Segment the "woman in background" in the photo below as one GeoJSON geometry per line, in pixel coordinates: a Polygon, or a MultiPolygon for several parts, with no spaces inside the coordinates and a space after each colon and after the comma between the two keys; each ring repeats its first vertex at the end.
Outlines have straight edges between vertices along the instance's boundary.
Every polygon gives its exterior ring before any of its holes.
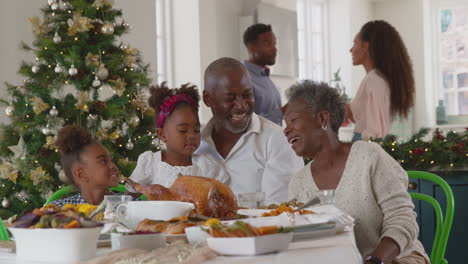
{"type": "Polygon", "coordinates": [[[366,23],[355,37],[353,47],[350,49],[353,65],[362,65],[367,73],[362,81],[353,101],[345,106],[346,113],[345,120],[350,119],[355,125],[353,141],[363,139],[382,138],[389,133],[393,120],[397,115],[406,119],[414,103],[415,86],[413,74],[412,63],[405,46],[397,30],[391,25],[385,21],[377,20],[366,23]]]}

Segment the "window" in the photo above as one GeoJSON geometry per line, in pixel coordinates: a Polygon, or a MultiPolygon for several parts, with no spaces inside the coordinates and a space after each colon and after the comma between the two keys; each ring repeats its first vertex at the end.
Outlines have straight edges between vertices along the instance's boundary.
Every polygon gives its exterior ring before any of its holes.
{"type": "Polygon", "coordinates": [[[298,27],[298,52],[299,74],[299,79],[311,79],[317,81],[329,82],[328,61],[327,25],[326,10],[327,6],[325,0],[298,0],[297,3],[298,27]]]}
{"type": "Polygon", "coordinates": [[[437,22],[437,38],[439,50],[437,60],[438,64],[437,73],[439,81],[439,97],[444,99],[448,115],[468,115],[468,3],[456,2],[442,2],[438,9],[437,22]]]}
{"type": "Polygon", "coordinates": [[[171,39],[171,25],[170,20],[171,0],[155,0],[156,6],[156,36],[157,66],[156,64],[157,78],[156,83],[160,83],[166,80],[170,86],[173,83],[172,76],[172,71],[171,56],[172,52],[170,43],[171,39]]]}

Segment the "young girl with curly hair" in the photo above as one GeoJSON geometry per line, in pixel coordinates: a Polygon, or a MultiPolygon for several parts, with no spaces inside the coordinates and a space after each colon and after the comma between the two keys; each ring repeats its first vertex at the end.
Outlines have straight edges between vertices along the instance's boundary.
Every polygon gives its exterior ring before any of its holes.
{"type": "Polygon", "coordinates": [[[117,168],[111,158],[109,151],[92,137],[89,132],[78,126],[71,125],[63,127],[59,132],[56,143],[61,157],[61,164],[65,174],[71,183],[75,185],[79,191],[79,194],[60,200],[56,200],[51,203],[60,207],[66,204],[88,204],[99,205],[104,198],[104,195],[109,194],[109,188],[118,186],[119,180],[119,173],[117,168]]]}
{"type": "Polygon", "coordinates": [[[346,105],[346,117],[355,123],[355,132],[353,140],[376,138],[382,138],[389,133],[395,116],[406,118],[414,104],[415,86],[412,63],[405,45],[396,29],[387,22],[380,20],[367,22],[354,39],[354,44],[351,50],[353,65],[362,65],[367,73],[350,105],[346,105]]]}
{"type": "MultiPolygon", "coordinates": [[[[138,159],[137,165],[130,178],[131,180],[145,186],[151,184],[159,184],[166,187],[170,187],[177,178],[179,174],[186,175],[213,177],[216,164],[200,166],[196,161],[199,160],[206,163],[206,159],[199,159],[198,155],[194,154],[195,150],[199,147],[201,138],[200,131],[200,123],[198,115],[199,103],[200,97],[196,86],[185,84],[179,88],[169,89],[165,82],[160,85],[150,88],[151,95],[148,101],[150,106],[153,108],[156,114],[156,133],[159,139],[165,143],[165,149],[158,152],[147,151],[141,154],[138,159]],[[210,168],[208,172],[206,168],[210,168]]],[[[132,192],[133,188],[127,183],[126,188],[132,192]]]]}

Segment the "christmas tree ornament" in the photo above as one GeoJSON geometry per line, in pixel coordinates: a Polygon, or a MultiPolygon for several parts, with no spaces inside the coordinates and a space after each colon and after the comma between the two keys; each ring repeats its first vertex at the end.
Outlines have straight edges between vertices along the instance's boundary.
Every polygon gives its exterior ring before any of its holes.
{"type": "Polygon", "coordinates": [[[137,127],[140,123],[140,118],[136,115],[134,115],[129,119],[128,124],[133,127],[137,127]]]}
{"type": "Polygon", "coordinates": [[[124,50],[128,49],[128,46],[123,44],[121,44],[120,47],[120,49],[124,50]]]}
{"type": "Polygon", "coordinates": [[[46,126],[41,129],[41,132],[45,135],[47,135],[52,134],[53,130],[48,123],[46,126]]]}
{"type": "Polygon", "coordinates": [[[49,6],[56,2],[56,0],[48,0],[47,2],[49,6]]]}
{"type": "Polygon", "coordinates": [[[64,171],[65,170],[60,170],[58,176],[59,180],[63,182],[64,183],[69,183],[69,180],[64,171]]]}
{"type": "Polygon", "coordinates": [[[60,9],[65,11],[69,9],[70,9],[70,4],[68,2],[62,1],[60,4],[60,9]]]}
{"type": "Polygon", "coordinates": [[[42,98],[38,97],[33,97],[31,98],[30,99],[32,107],[33,105],[33,110],[36,115],[38,115],[49,108],[50,108],[50,105],[42,100],[42,98]]]}
{"type": "Polygon", "coordinates": [[[98,78],[98,76],[95,76],[95,78],[92,82],[92,86],[95,88],[96,88],[100,87],[101,83],[101,82],[98,78]]]}
{"type": "Polygon", "coordinates": [[[95,110],[98,112],[101,112],[105,107],[106,109],[107,104],[104,101],[98,100],[94,103],[95,110]]]}
{"type": "Polygon", "coordinates": [[[8,208],[10,206],[10,202],[5,196],[2,201],[2,205],[4,208],[8,208]]]}
{"type": "Polygon", "coordinates": [[[91,121],[96,121],[98,118],[98,116],[94,114],[90,114],[89,116],[88,114],[87,120],[93,122],[91,121]]]}
{"type": "Polygon", "coordinates": [[[129,140],[126,144],[125,146],[127,150],[132,150],[134,148],[134,144],[132,142],[130,138],[129,140]]]}
{"type": "Polygon", "coordinates": [[[38,73],[40,69],[39,65],[37,64],[35,64],[31,67],[31,71],[34,73],[38,73]]]}
{"type": "Polygon", "coordinates": [[[114,33],[114,26],[110,23],[106,23],[102,26],[101,31],[102,33],[108,35],[110,35],[114,33]]]}
{"type": "Polygon", "coordinates": [[[20,137],[20,138],[17,145],[13,146],[9,146],[8,148],[14,153],[13,160],[17,160],[20,156],[22,156],[24,148],[24,142],[23,137],[20,137]]]}
{"type": "Polygon", "coordinates": [[[104,64],[100,64],[99,69],[97,71],[97,75],[100,80],[104,80],[108,78],[109,72],[107,68],[106,68],[104,64]]]}
{"type": "Polygon", "coordinates": [[[53,38],[53,42],[56,44],[60,43],[62,39],[61,38],[58,34],[57,32],[56,32],[53,38]]]}
{"type": "Polygon", "coordinates": [[[54,69],[55,73],[60,73],[64,71],[63,67],[59,64],[58,63],[54,69]]]}
{"type": "Polygon", "coordinates": [[[127,123],[123,123],[122,126],[122,128],[121,129],[123,134],[126,135],[128,131],[128,129],[129,127],[127,123]]]}
{"type": "Polygon", "coordinates": [[[69,75],[72,76],[76,75],[78,72],[77,67],[76,69],[73,63],[68,71],[69,75]]]}
{"type": "Polygon", "coordinates": [[[59,9],[59,4],[56,2],[55,2],[50,5],[50,6],[53,11],[54,9],[54,11],[59,9]]]}
{"type": "Polygon", "coordinates": [[[53,117],[57,117],[59,113],[57,109],[56,110],[56,106],[53,106],[51,110],[49,112],[50,116],[53,117]]]}
{"type": "Polygon", "coordinates": [[[11,105],[10,105],[6,107],[5,110],[5,114],[9,117],[13,117],[14,111],[15,110],[13,106],[11,105]]]}

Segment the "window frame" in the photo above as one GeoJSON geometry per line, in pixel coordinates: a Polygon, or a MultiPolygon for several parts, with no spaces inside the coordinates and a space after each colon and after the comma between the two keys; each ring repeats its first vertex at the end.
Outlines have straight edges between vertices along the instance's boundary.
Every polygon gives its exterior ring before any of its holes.
{"type": "Polygon", "coordinates": [[[459,113],[459,92],[468,92],[468,86],[461,88],[457,88],[457,84],[458,80],[457,75],[458,71],[456,69],[452,78],[453,87],[449,89],[445,89],[444,86],[443,69],[441,61],[442,57],[442,52],[441,47],[443,44],[441,41],[440,23],[441,19],[441,10],[445,8],[463,7],[468,8],[468,2],[464,0],[434,0],[431,10],[431,28],[433,47],[433,56],[432,60],[434,66],[432,71],[433,73],[433,99],[432,104],[435,108],[438,104],[438,100],[443,100],[448,116],[467,116],[467,114],[459,113]],[[448,105],[445,100],[446,96],[452,96],[455,103],[448,105]]]}
{"type": "Polygon", "coordinates": [[[298,75],[299,79],[311,79],[317,81],[329,82],[331,77],[329,68],[330,63],[329,48],[329,37],[328,0],[297,0],[298,24],[298,66],[299,70],[298,75]],[[314,18],[314,12],[317,12],[317,9],[320,9],[321,17],[320,21],[321,23],[319,31],[315,30],[312,21],[314,18]],[[319,61],[316,59],[314,54],[315,45],[313,36],[320,37],[321,50],[315,53],[322,55],[319,61]],[[316,68],[320,66],[320,70],[316,68]]]}

